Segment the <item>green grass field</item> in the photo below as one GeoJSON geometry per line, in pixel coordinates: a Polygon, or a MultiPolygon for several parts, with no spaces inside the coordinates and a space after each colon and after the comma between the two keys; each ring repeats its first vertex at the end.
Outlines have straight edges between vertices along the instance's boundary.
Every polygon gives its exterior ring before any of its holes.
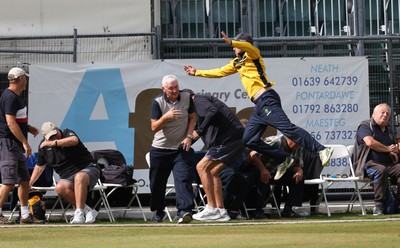
{"type": "Polygon", "coordinates": [[[205,248],[216,247],[220,248],[231,247],[372,247],[400,247],[400,216],[396,215],[385,219],[379,218],[351,218],[342,217],[336,218],[289,220],[268,221],[264,222],[249,221],[205,224],[198,222],[188,225],[179,225],[166,223],[162,224],[151,224],[151,222],[119,221],[115,224],[104,222],[91,225],[70,225],[60,222],[37,226],[27,226],[13,225],[0,227],[0,247],[11,248],[26,247],[30,248],[63,247],[119,247],[198,247],[205,248]]]}

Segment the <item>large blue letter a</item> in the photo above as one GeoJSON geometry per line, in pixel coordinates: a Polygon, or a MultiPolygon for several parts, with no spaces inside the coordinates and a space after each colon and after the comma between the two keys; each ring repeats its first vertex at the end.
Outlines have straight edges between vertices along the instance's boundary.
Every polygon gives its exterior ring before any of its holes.
{"type": "Polygon", "coordinates": [[[68,128],[75,131],[83,142],[114,142],[117,149],[123,153],[128,164],[133,163],[133,154],[134,130],[128,127],[129,115],[130,110],[120,71],[118,68],[109,68],[105,69],[88,69],[85,74],[79,86],[76,94],[60,128],[68,128]],[[95,120],[90,119],[96,104],[101,95],[103,96],[106,113],[109,119],[95,120]]]}

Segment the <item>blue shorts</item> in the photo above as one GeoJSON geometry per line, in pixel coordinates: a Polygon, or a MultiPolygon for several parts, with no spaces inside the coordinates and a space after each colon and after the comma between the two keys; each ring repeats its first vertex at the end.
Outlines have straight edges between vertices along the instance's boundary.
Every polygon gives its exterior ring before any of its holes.
{"type": "Polygon", "coordinates": [[[22,145],[18,143],[12,139],[6,138],[0,138],[0,170],[2,182],[4,184],[16,184],[22,181],[30,181],[30,175],[26,164],[26,160],[23,154],[24,151],[22,145]]]}
{"type": "Polygon", "coordinates": [[[204,156],[210,160],[217,161],[221,161],[228,167],[234,164],[241,155],[243,152],[245,147],[244,147],[242,139],[239,139],[239,140],[231,142],[227,144],[216,146],[210,148],[204,156]]]}

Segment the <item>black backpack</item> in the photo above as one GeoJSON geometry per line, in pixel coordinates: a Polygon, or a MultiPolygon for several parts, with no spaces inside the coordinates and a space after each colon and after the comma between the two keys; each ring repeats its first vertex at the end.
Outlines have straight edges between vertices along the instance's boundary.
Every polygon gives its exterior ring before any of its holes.
{"type": "Polygon", "coordinates": [[[133,166],[127,165],[125,159],[123,155],[120,151],[112,149],[106,149],[102,150],[98,150],[92,151],[92,155],[97,164],[100,166],[101,172],[101,180],[103,183],[107,183],[120,184],[125,187],[135,182],[133,178],[133,166]]]}
{"type": "MultiPolygon", "coordinates": [[[[45,224],[46,222],[46,205],[42,198],[44,197],[43,193],[38,190],[30,190],[28,197],[28,200],[29,210],[33,217],[36,218],[37,224],[39,220],[41,224],[42,223],[45,224]]],[[[16,223],[20,223],[21,213],[21,208],[19,204],[18,204],[16,208],[14,209],[19,211],[19,215],[16,219],[16,223]]]]}
{"type": "Polygon", "coordinates": [[[31,213],[35,218],[44,222],[46,221],[46,217],[45,216],[46,212],[46,208],[45,203],[43,200],[43,194],[39,191],[33,190],[29,192],[29,198],[28,200],[29,204],[29,208],[31,213]]]}

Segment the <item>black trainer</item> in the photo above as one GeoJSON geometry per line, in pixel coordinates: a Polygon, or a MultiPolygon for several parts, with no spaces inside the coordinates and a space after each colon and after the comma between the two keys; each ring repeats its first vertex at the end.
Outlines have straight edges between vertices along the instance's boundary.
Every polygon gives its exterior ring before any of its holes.
{"type": "Polygon", "coordinates": [[[263,219],[268,219],[267,215],[266,215],[262,209],[257,209],[253,217],[255,219],[260,219],[258,220],[263,219]]]}
{"type": "Polygon", "coordinates": [[[282,214],[281,212],[281,217],[288,218],[302,218],[305,217],[297,213],[292,210],[283,210],[282,214]]]}
{"type": "Polygon", "coordinates": [[[153,217],[152,220],[155,223],[161,223],[163,220],[165,216],[165,212],[163,211],[156,211],[156,212],[153,217]]]}

